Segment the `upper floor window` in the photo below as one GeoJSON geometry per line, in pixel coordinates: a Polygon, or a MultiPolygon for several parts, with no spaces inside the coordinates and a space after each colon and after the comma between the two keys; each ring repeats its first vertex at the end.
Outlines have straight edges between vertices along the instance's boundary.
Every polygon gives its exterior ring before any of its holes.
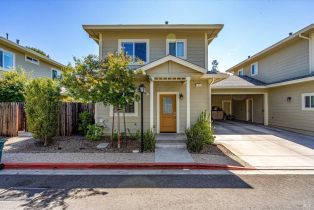
{"type": "Polygon", "coordinates": [[[61,71],[57,69],[52,69],[52,79],[56,79],[61,77],[61,71]]]}
{"type": "Polygon", "coordinates": [[[186,44],[186,39],[167,39],[166,44],[166,54],[168,55],[172,55],[181,58],[186,59],[187,55],[186,44]]]}
{"type": "Polygon", "coordinates": [[[314,110],[314,93],[304,93],[306,94],[302,94],[302,109],[305,110],[314,110]]]}
{"type": "Polygon", "coordinates": [[[256,62],[252,64],[251,65],[251,76],[257,75],[258,73],[258,63],[256,62]]]}
{"type": "Polygon", "coordinates": [[[15,64],[14,65],[15,60],[15,56],[14,53],[1,49],[0,50],[0,69],[5,70],[9,70],[13,68],[14,68],[15,64]]]}
{"type": "Polygon", "coordinates": [[[39,60],[37,59],[26,55],[25,57],[25,61],[27,61],[37,65],[39,65],[39,60]]]}
{"type": "Polygon", "coordinates": [[[149,40],[145,39],[126,39],[122,40],[119,40],[119,51],[124,49],[124,53],[131,58],[131,64],[145,64],[149,62],[149,40]]]}
{"type": "Polygon", "coordinates": [[[238,76],[243,76],[244,75],[243,70],[244,69],[240,69],[238,72],[238,76]]]}

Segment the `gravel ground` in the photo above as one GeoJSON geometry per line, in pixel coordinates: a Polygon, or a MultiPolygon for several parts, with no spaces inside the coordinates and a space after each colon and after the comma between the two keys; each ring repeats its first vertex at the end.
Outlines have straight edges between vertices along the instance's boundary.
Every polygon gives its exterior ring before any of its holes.
{"type": "Polygon", "coordinates": [[[7,139],[5,145],[4,150],[5,152],[20,153],[20,152],[25,153],[86,153],[104,153],[104,151],[100,150],[96,148],[98,144],[106,142],[110,144],[107,147],[105,152],[121,153],[132,153],[133,150],[138,150],[139,146],[139,142],[132,140],[128,140],[128,146],[127,148],[125,142],[121,142],[121,148],[117,149],[117,145],[111,146],[109,137],[105,137],[99,141],[90,141],[86,139],[82,136],[71,136],[67,137],[55,137],[51,143],[47,147],[43,146],[42,142],[40,142],[30,137],[15,137],[7,139]]]}
{"type": "MultiPolygon", "coordinates": [[[[138,149],[138,142],[129,140],[129,147],[125,149],[125,144],[122,144],[122,149],[117,149],[116,146],[112,147],[109,143],[107,150],[103,151],[96,148],[98,144],[111,141],[107,138],[103,139],[104,140],[94,142],[86,140],[83,136],[72,136],[68,137],[56,137],[53,142],[45,148],[41,143],[30,137],[18,137],[8,138],[5,144],[3,158],[3,162],[118,162],[155,162],[155,153],[146,153],[142,154],[138,153],[132,153],[132,150],[138,149]]],[[[241,165],[250,166],[231,153],[231,152],[221,145],[212,145],[204,148],[200,154],[190,153],[195,163],[223,164],[241,166],[241,165]]]]}
{"type": "Polygon", "coordinates": [[[3,162],[61,162],[82,163],[99,162],[103,163],[110,162],[120,163],[127,162],[154,162],[154,153],[143,153],[145,154],[137,153],[80,153],[24,153],[8,153],[4,152],[3,157],[3,162]]]}

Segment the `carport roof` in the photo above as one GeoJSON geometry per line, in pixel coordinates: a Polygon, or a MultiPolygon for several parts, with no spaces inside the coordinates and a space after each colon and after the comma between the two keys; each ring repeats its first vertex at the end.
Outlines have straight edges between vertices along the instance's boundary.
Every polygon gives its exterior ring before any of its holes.
{"type": "Polygon", "coordinates": [[[232,75],[227,78],[223,80],[212,85],[213,88],[230,88],[237,87],[248,88],[261,87],[265,87],[266,84],[258,80],[251,78],[247,76],[242,76],[232,75]]]}

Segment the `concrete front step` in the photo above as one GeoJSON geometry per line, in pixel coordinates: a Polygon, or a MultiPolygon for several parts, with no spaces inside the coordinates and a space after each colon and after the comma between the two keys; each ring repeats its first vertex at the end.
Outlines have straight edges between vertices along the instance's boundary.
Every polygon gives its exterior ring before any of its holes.
{"type": "Polygon", "coordinates": [[[165,140],[174,140],[185,141],[186,139],[186,135],[184,134],[179,134],[165,133],[161,133],[163,134],[158,134],[156,137],[156,139],[157,141],[162,140],[160,141],[165,140]]]}
{"type": "Polygon", "coordinates": [[[32,134],[30,132],[22,131],[18,131],[18,137],[32,137],[32,134]]]}
{"type": "Polygon", "coordinates": [[[185,145],[186,141],[184,140],[168,140],[164,139],[166,140],[160,140],[160,139],[155,142],[163,144],[161,143],[184,143],[185,145]]]}
{"type": "Polygon", "coordinates": [[[156,143],[156,148],[167,148],[180,149],[184,149],[186,148],[186,144],[184,143],[156,143]]]}

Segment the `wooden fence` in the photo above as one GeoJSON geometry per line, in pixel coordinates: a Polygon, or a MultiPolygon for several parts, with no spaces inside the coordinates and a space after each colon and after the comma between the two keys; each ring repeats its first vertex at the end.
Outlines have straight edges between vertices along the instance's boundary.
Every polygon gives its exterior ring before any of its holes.
{"type": "MultiPolygon", "coordinates": [[[[7,102],[3,102],[5,103],[0,103],[0,136],[11,136],[9,137],[17,136],[18,131],[22,131],[27,130],[27,121],[25,116],[24,105],[23,103],[7,102]]],[[[78,127],[79,113],[83,111],[89,112],[92,119],[94,120],[94,104],[72,103],[61,103],[59,115],[58,120],[58,124],[57,135],[62,136],[67,136],[74,135],[78,133],[78,127]]]]}
{"type": "Polygon", "coordinates": [[[0,103],[0,136],[17,136],[17,132],[20,130],[25,130],[25,122],[24,105],[23,103],[7,102],[2,102],[4,103],[0,103]]]}

